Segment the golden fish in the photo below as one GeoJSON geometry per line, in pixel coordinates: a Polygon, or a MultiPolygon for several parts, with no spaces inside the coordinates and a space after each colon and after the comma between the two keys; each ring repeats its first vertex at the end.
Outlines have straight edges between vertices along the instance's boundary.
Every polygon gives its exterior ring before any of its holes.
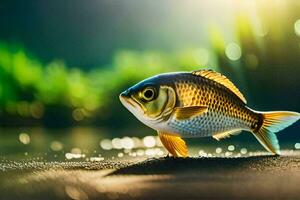
{"type": "Polygon", "coordinates": [[[201,70],[192,72],[182,72],[161,74],[147,79],[138,83],[120,94],[120,99],[123,105],[139,119],[143,123],[157,131],[160,139],[165,148],[175,157],[187,157],[188,151],[185,143],[182,138],[203,137],[211,136],[217,140],[238,134],[243,130],[251,132],[266,149],[274,154],[280,154],[280,148],[275,133],[283,129],[297,121],[300,117],[300,113],[286,111],[264,112],[255,111],[247,107],[245,98],[235,85],[227,78],[219,73],[209,70],[201,70]]]}

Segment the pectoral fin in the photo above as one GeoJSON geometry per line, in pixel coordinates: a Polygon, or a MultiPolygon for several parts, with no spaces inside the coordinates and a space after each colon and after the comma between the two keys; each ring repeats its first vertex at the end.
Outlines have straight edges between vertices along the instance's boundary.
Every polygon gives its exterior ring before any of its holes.
{"type": "Polygon", "coordinates": [[[221,139],[229,137],[232,135],[236,135],[240,133],[241,131],[241,129],[235,129],[233,130],[222,132],[217,133],[212,136],[213,138],[219,141],[221,139]]]}
{"type": "Polygon", "coordinates": [[[187,157],[188,155],[188,150],[184,140],[178,136],[171,135],[167,133],[161,132],[158,131],[158,134],[161,141],[164,146],[168,151],[171,154],[175,157],[187,157]]]}
{"type": "Polygon", "coordinates": [[[181,120],[189,119],[190,118],[201,115],[207,112],[208,111],[208,107],[206,106],[190,106],[188,107],[178,107],[174,108],[174,115],[176,119],[181,120]]]}

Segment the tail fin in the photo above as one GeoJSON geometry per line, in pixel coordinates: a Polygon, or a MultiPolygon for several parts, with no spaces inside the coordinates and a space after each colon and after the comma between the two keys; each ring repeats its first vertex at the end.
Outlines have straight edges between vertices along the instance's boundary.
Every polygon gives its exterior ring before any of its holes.
{"type": "Polygon", "coordinates": [[[275,133],[289,126],[295,122],[300,119],[300,113],[295,112],[283,111],[276,111],[272,112],[259,112],[262,116],[262,123],[260,127],[255,131],[253,131],[254,136],[258,139],[258,140],[268,151],[278,155],[280,154],[280,148],[277,137],[275,133]]]}

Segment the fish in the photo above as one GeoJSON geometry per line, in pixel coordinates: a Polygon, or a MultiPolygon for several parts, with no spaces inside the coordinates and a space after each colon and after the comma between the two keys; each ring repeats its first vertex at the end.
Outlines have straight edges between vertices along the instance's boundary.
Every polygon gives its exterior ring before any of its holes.
{"type": "Polygon", "coordinates": [[[188,149],[184,138],[212,137],[217,140],[237,135],[243,131],[251,132],[265,149],[275,155],[280,155],[280,148],[276,133],[293,124],[300,118],[300,113],[288,111],[277,111],[265,112],[257,111],[248,107],[246,99],[237,87],[225,76],[218,72],[208,69],[204,69],[190,72],[176,72],[160,74],[146,79],[129,88],[120,94],[119,98],[122,104],[140,121],[157,132],[162,144],[173,157],[188,157],[188,149]]]}

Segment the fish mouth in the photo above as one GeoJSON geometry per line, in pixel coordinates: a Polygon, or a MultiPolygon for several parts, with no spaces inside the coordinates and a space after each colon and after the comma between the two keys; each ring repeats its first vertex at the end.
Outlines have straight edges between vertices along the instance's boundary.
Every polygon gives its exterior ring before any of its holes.
{"type": "Polygon", "coordinates": [[[129,88],[128,90],[123,91],[119,96],[121,98],[130,98],[131,97],[129,88]]]}
{"type": "Polygon", "coordinates": [[[119,95],[119,98],[122,104],[127,108],[130,106],[130,107],[137,108],[137,104],[138,105],[131,97],[131,95],[130,95],[128,90],[127,90],[123,92],[119,95]]]}
{"type": "Polygon", "coordinates": [[[121,96],[119,97],[122,104],[126,107],[127,107],[127,103],[128,104],[133,107],[135,108],[136,107],[133,103],[133,100],[130,98],[125,97],[121,96]]]}

